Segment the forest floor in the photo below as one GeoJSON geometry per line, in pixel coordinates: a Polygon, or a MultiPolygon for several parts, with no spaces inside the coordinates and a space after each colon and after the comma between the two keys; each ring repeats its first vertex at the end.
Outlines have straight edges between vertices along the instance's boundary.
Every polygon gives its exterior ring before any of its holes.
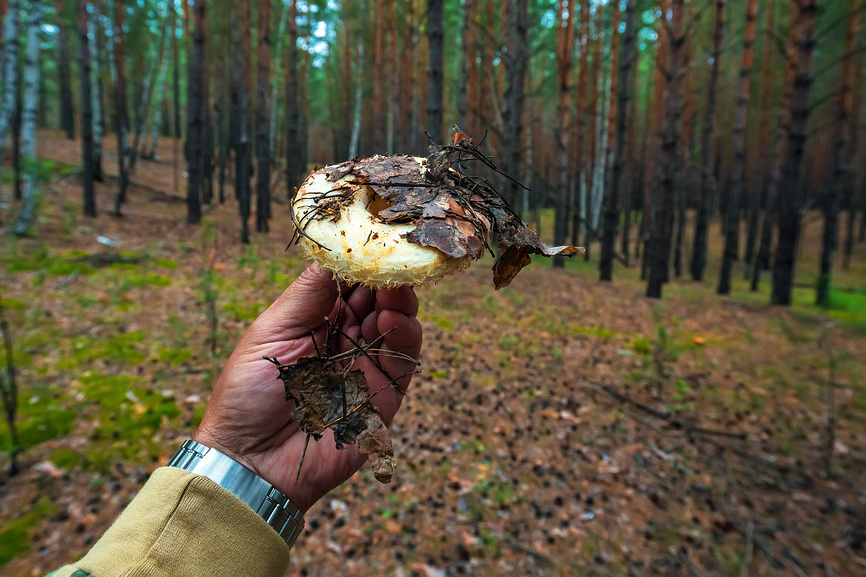
{"type": "MultiPolygon", "coordinates": [[[[714,294],[721,238],[715,230],[707,283],[675,280],[665,287],[663,300],[645,299],[637,270],[617,267],[612,285],[597,281],[597,263],[574,260],[562,271],[539,259],[504,290],[493,291],[488,259],[465,273],[418,290],[425,337],[422,368],[391,431],[399,466],[393,484],[379,485],[367,467],[308,512],[307,528],[295,546],[289,574],[318,576],[583,575],[614,576],[695,575],[866,575],[866,287],[866,246],[860,244],[849,269],[834,275],[833,307],[824,311],[811,305],[821,224],[809,214],[792,309],[768,306],[768,279],[756,295],[739,279],[730,298],[714,294]]],[[[287,205],[275,204],[270,234],[253,234],[251,245],[240,245],[236,202],[206,208],[202,226],[186,226],[183,199],[172,194],[172,163],[140,162],[122,219],[110,216],[102,209],[113,204],[113,178],[98,186],[99,218],[81,217],[80,178],[65,164],[78,164],[78,144],[46,131],[40,137],[45,196],[35,239],[4,239],[0,260],[0,291],[14,340],[20,392],[21,474],[7,478],[8,455],[0,452],[0,574],[12,576],[42,575],[81,556],[96,541],[148,477],[194,429],[201,418],[214,380],[243,330],[306,266],[296,249],[284,250],[291,235],[287,205]],[[207,299],[215,298],[219,332],[211,339],[207,299]],[[209,284],[201,274],[211,266],[216,273],[209,284]]],[[[7,180],[2,189],[4,225],[15,215],[7,180]]],[[[0,443],[8,444],[8,431],[0,424],[0,443]]],[[[170,143],[162,144],[163,159],[171,156],[170,143]]],[[[104,166],[111,173],[113,156],[107,153],[104,166]]]]}

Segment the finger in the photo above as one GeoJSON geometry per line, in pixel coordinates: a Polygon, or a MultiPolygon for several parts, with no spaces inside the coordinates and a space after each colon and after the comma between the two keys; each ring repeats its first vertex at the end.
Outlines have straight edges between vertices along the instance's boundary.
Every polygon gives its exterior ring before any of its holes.
{"type": "Polygon", "coordinates": [[[378,315],[377,311],[372,311],[363,320],[361,328],[361,334],[365,343],[369,344],[374,342],[381,335],[378,331],[377,319],[378,315]]]}
{"type": "Polygon", "coordinates": [[[377,291],[376,296],[376,310],[384,310],[388,309],[412,316],[416,315],[418,311],[418,299],[411,287],[405,286],[393,289],[377,291]]]}
{"type": "Polygon", "coordinates": [[[324,317],[331,312],[337,295],[337,286],[330,271],[320,268],[316,262],[304,271],[297,278],[269,308],[253,323],[246,336],[250,341],[262,343],[278,340],[289,340],[308,335],[310,330],[322,324],[324,317]]]}
{"type": "MultiPolygon", "coordinates": [[[[418,361],[422,343],[422,327],[416,318],[398,313],[394,311],[386,310],[379,314],[377,320],[378,329],[384,336],[383,348],[398,352],[418,361]]],[[[395,381],[401,390],[405,391],[417,366],[413,361],[393,357],[385,355],[379,355],[378,359],[381,366],[395,381]]]]}
{"type": "Polygon", "coordinates": [[[402,353],[415,359],[419,356],[422,342],[422,331],[420,323],[415,317],[402,314],[392,310],[383,310],[377,316],[377,328],[380,334],[384,334],[384,345],[391,350],[402,353]]]}
{"type": "Polygon", "coordinates": [[[358,320],[363,319],[374,309],[375,301],[375,294],[368,287],[358,287],[346,300],[348,306],[353,312],[358,320]]]}

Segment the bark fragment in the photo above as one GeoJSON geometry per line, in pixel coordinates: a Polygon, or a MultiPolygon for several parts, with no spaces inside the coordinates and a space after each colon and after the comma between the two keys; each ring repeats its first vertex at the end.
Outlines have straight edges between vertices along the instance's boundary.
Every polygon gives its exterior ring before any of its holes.
{"type": "Polygon", "coordinates": [[[420,163],[416,158],[404,155],[376,156],[364,159],[354,159],[326,169],[327,180],[334,183],[349,176],[348,190],[330,190],[316,198],[315,220],[334,218],[341,205],[350,203],[355,193],[363,186],[370,186],[382,202],[381,206],[371,205],[368,209],[385,223],[411,223],[416,225],[415,230],[405,235],[406,240],[419,245],[433,247],[454,258],[471,257],[475,259],[482,257],[492,232],[498,236],[498,258],[493,268],[495,289],[507,286],[525,265],[530,263],[532,254],[548,256],[569,256],[583,249],[571,246],[549,246],[542,242],[534,230],[524,223],[487,180],[467,174],[464,167],[471,161],[479,161],[496,171],[495,166],[466,139],[455,145],[430,146],[430,155],[420,163]]]}

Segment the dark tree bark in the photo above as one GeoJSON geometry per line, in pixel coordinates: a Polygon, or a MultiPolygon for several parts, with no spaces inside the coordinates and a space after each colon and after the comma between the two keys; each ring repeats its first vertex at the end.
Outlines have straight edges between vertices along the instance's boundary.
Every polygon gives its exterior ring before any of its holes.
{"type": "Polygon", "coordinates": [[[428,32],[429,52],[427,122],[427,132],[431,140],[437,144],[444,144],[443,121],[443,100],[444,96],[443,81],[443,60],[444,56],[443,43],[444,32],[443,27],[443,0],[427,0],[428,12],[428,32]]]}
{"type": "Polygon", "coordinates": [[[800,0],[793,5],[796,16],[791,32],[794,49],[793,65],[795,69],[791,96],[790,125],[787,134],[780,189],[785,192],[779,196],[778,241],[774,259],[771,303],[788,307],[791,303],[795,268],[796,250],[801,224],[801,215],[804,205],[801,169],[807,135],[807,124],[810,111],[808,99],[813,79],[811,69],[816,38],[815,33],[818,9],[818,0],[800,0]]]}
{"type": "Polygon", "coordinates": [[[233,141],[235,153],[235,191],[239,204],[239,212],[241,223],[241,243],[249,244],[249,223],[251,198],[250,179],[252,168],[251,156],[250,109],[251,29],[251,7],[249,3],[240,3],[239,7],[233,3],[233,10],[240,9],[240,18],[232,18],[241,25],[232,29],[233,51],[236,55],[235,64],[232,68],[233,84],[232,96],[233,100],[232,120],[234,132],[233,141]]]}
{"type": "Polygon", "coordinates": [[[81,123],[83,166],[82,178],[83,184],[83,215],[93,217],[97,215],[95,202],[94,181],[93,128],[91,70],[88,36],[88,0],[77,0],[77,5],[79,21],[78,33],[79,37],[79,62],[81,101],[81,123]]]}
{"type": "Polygon", "coordinates": [[[57,32],[56,38],[57,46],[58,88],[59,104],[61,119],[61,128],[65,133],[68,140],[75,140],[75,125],[71,82],[67,28],[67,23],[64,13],[65,0],[56,0],[57,32]]]}
{"type": "MultiPolygon", "coordinates": [[[[462,81],[459,86],[458,109],[458,124],[470,134],[480,128],[474,116],[477,105],[477,93],[478,89],[477,82],[477,55],[478,49],[476,37],[477,0],[465,0],[463,7],[463,19],[461,35],[461,48],[462,52],[461,65],[462,81]]],[[[515,24],[512,20],[512,26],[509,32],[512,37],[518,32],[513,28],[515,24]]],[[[513,3],[509,3],[509,9],[513,8],[513,3]]]]}
{"type": "MultiPolygon", "coordinates": [[[[12,124],[16,106],[16,99],[19,92],[19,69],[18,56],[19,48],[18,23],[20,8],[20,0],[9,0],[4,23],[3,50],[3,88],[2,111],[0,115],[0,143],[5,143],[12,124]]],[[[3,146],[0,146],[0,160],[2,160],[2,154],[3,146]]]]}
{"type": "Polygon", "coordinates": [[[716,8],[711,72],[707,88],[707,101],[705,109],[701,143],[701,197],[695,221],[695,233],[691,263],[691,276],[694,281],[702,281],[707,261],[709,220],[717,185],[717,174],[712,170],[714,123],[715,110],[718,88],[719,67],[724,35],[726,0],[715,0],[716,8]]]}
{"type": "Polygon", "coordinates": [[[745,133],[751,84],[751,75],[754,58],[754,45],[757,22],[758,0],[748,0],[743,38],[743,51],[739,79],[739,90],[733,128],[732,146],[734,155],[731,173],[726,211],[725,241],[720,278],[716,293],[723,295],[730,293],[733,262],[738,259],[738,247],[740,231],[740,199],[743,183],[746,163],[745,148],[745,133]]]}
{"type": "MultiPolygon", "coordinates": [[[[854,246],[855,234],[855,224],[857,209],[861,202],[866,201],[864,197],[864,177],[866,177],[866,169],[863,162],[857,162],[857,158],[864,158],[862,153],[866,148],[866,141],[863,140],[859,130],[854,130],[852,134],[851,147],[851,157],[854,163],[854,169],[850,177],[850,185],[847,189],[845,204],[847,208],[846,231],[844,243],[844,252],[842,266],[843,270],[848,270],[854,246]]],[[[854,85],[852,91],[852,127],[859,127],[861,119],[861,107],[864,79],[864,62],[862,57],[856,59],[854,66],[854,85]]],[[[859,23],[862,27],[862,15],[859,23]]]]}
{"type": "Polygon", "coordinates": [[[585,139],[587,119],[587,95],[589,78],[587,65],[589,48],[590,32],[590,9],[588,0],[580,0],[579,9],[579,26],[577,48],[578,74],[576,92],[575,123],[576,132],[575,137],[574,181],[572,197],[572,219],[571,244],[575,246],[579,245],[579,238],[585,223],[588,196],[586,150],[585,139]]]}
{"type": "MultiPolygon", "coordinates": [[[[508,5],[508,30],[506,40],[507,49],[503,55],[505,71],[505,88],[502,112],[503,137],[501,146],[504,170],[520,183],[524,177],[524,166],[521,150],[523,139],[523,124],[524,88],[528,56],[528,0],[511,0],[508,5]]],[[[501,187],[503,198],[515,209],[519,208],[518,197],[522,189],[513,181],[504,179],[501,187]]]]}
{"type": "Polygon", "coordinates": [[[297,0],[292,0],[291,16],[289,22],[289,33],[287,58],[286,99],[287,137],[286,150],[286,172],[288,197],[292,197],[294,189],[302,184],[303,170],[301,163],[301,133],[300,106],[298,95],[300,86],[298,68],[298,46],[297,9],[297,0]]]}
{"type": "Polygon", "coordinates": [[[385,84],[386,80],[385,48],[384,44],[386,23],[385,14],[385,0],[375,0],[374,10],[376,21],[373,33],[374,44],[373,49],[373,94],[371,131],[372,149],[375,154],[381,154],[385,152],[386,140],[386,131],[385,110],[387,102],[385,84]]]}
{"type": "Polygon", "coordinates": [[[179,53],[178,29],[180,24],[179,20],[176,15],[173,25],[174,29],[172,34],[173,86],[173,185],[173,191],[177,194],[179,187],[179,144],[181,137],[180,94],[180,79],[179,68],[180,64],[179,53]]]}
{"type": "MultiPolygon", "coordinates": [[[[566,0],[558,0],[556,25],[557,35],[557,49],[556,56],[558,88],[557,133],[557,185],[554,230],[554,245],[564,245],[568,232],[569,160],[570,96],[572,68],[572,59],[574,44],[574,11],[566,0]]],[[[564,268],[564,256],[554,256],[553,267],[564,268]]]]}
{"type": "Polygon", "coordinates": [[[115,93],[115,123],[117,138],[117,149],[119,181],[114,210],[116,216],[121,216],[121,205],[125,202],[128,185],[128,165],[126,161],[127,145],[127,128],[128,124],[126,100],[125,55],[123,20],[125,12],[123,0],[114,0],[114,19],[112,35],[114,40],[115,93]]]}
{"type": "Polygon", "coordinates": [[[102,43],[104,35],[101,27],[97,21],[99,14],[98,4],[91,4],[92,16],[88,23],[88,45],[90,52],[92,73],[90,79],[91,87],[93,122],[93,179],[98,182],[103,182],[102,161],[102,143],[105,132],[105,110],[103,94],[103,85],[101,73],[103,60],[102,55],[102,43]]]}
{"type": "Polygon", "coordinates": [[[630,96],[632,66],[635,54],[635,39],[634,16],[636,10],[637,0],[628,0],[624,16],[625,28],[621,41],[619,69],[614,73],[618,74],[617,83],[618,89],[616,111],[616,128],[610,174],[610,184],[606,187],[607,197],[605,201],[604,224],[600,260],[600,281],[612,281],[613,260],[619,219],[619,193],[623,180],[624,155],[626,142],[628,107],[630,96]]]}
{"type": "Polygon", "coordinates": [[[261,232],[268,232],[269,227],[268,222],[270,215],[270,111],[271,95],[269,91],[270,84],[270,64],[271,56],[270,21],[271,4],[270,0],[259,0],[258,5],[258,55],[257,84],[258,88],[256,150],[257,154],[256,189],[256,231],[261,232]]]}
{"type": "Polygon", "coordinates": [[[854,0],[849,0],[850,11],[845,42],[844,57],[840,78],[840,84],[837,95],[836,120],[832,182],[828,191],[824,194],[823,203],[824,221],[819,273],[816,294],[816,305],[825,307],[830,305],[832,256],[837,247],[838,240],[839,218],[841,201],[849,184],[848,177],[850,158],[850,148],[852,136],[852,119],[853,107],[852,90],[854,78],[854,57],[859,30],[859,8],[854,0]]]}
{"type": "Polygon", "coordinates": [[[661,135],[661,146],[656,184],[650,206],[645,209],[649,211],[647,254],[649,269],[648,282],[646,294],[652,298],[661,298],[663,284],[668,277],[671,243],[674,198],[681,185],[680,181],[681,157],[679,149],[682,129],[682,91],[684,71],[683,58],[685,38],[683,29],[684,11],[684,0],[671,0],[671,17],[668,27],[668,64],[666,73],[668,82],[667,96],[665,106],[665,119],[661,135]]]}
{"type": "Polygon", "coordinates": [[[789,36],[786,43],[786,48],[782,95],[777,121],[776,139],[766,184],[767,188],[765,204],[765,218],[763,223],[759,250],[752,271],[752,277],[750,290],[754,292],[758,290],[761,271],[770,270],[771,260],[770,256],[773,237],[773,229],[778,225],[779,188],[782,176],[782,170],[787,134],[791,120],[791,104],[796,68],[792,63],[795,57],[795,47],[791,31],[795,28],[798,16],[797,11],[791,9],[789,20],[789,36]]]}
{"type": "Polygon", "coordinates": [[[198,224],[202,217],[200,192],[204,175],[202,161],[205,132],[206,103],[203,97],[203,80],[205,61],[205,36],[206,0],[198,0],[194,7],[194,24],[191,57],[189,61],[187,114],[188,118],[187,139],[185,148],[187,157],[187,223],[198,224]]]}

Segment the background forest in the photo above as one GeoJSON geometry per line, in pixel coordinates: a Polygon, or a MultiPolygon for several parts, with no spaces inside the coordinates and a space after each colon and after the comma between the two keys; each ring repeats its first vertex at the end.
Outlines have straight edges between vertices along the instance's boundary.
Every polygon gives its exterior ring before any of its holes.
{"type": "Polygon", "coordinates": [[[383,490],[366,470],[311,511],[290,574],[501,575],[866,575],[866,390],[858,378],[866,368],[866,156],[863,0],[414,0],[301,1],[1,0],[3,33],[0,108],[0,224],[5,227],[0,295],[4,465],[8,472],[0,485],[0,573],[39,576],[83,553],[201,418],[211,388],[237,337],[305,265],[295,249],[283,250],[292,234],[288,200],[313,167],[386,152],[426,156],[429,147],[463,131],[504,174],[477,169],[547,242],[587,247],[586,256],[537,262],[504,291],[493,293],[484,261],[465,275],[419,290],[425,336],[424,368],[393,431],[400,478],[383,490]]]}

